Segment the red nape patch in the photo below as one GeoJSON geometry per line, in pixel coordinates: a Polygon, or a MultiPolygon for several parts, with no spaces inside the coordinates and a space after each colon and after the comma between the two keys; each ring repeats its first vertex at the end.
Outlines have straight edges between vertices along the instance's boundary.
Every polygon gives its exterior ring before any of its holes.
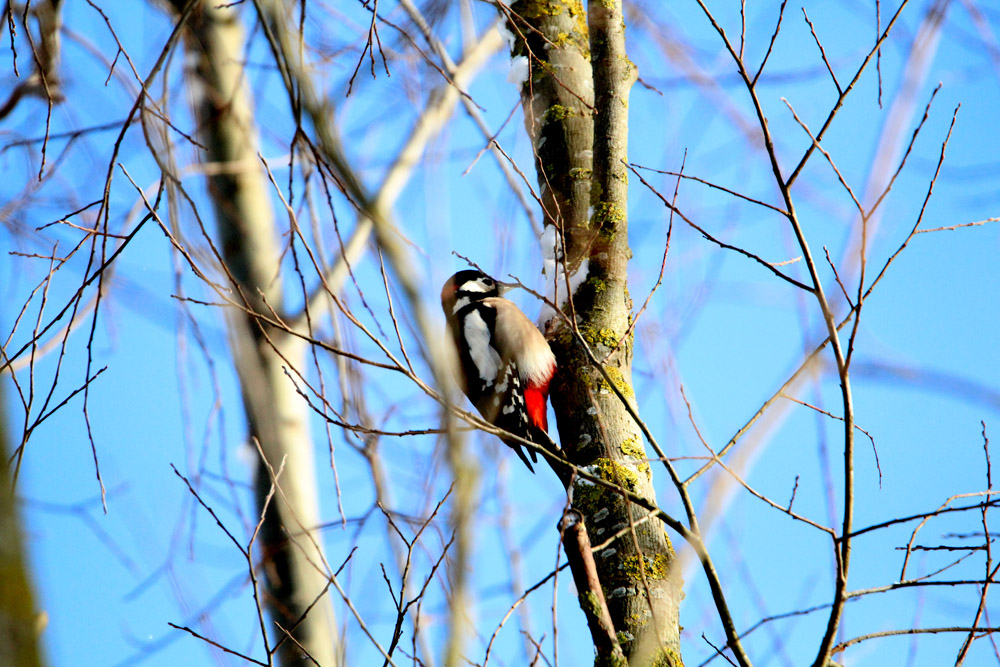
{"type": "Polygon", "coordinates": [[[524,392],[527,412],[530,420],[537,427],[547,432],[547,414],[546,403],[549,386],[547,381],[544,385],[533,385],[529,383],[524,392]]]}

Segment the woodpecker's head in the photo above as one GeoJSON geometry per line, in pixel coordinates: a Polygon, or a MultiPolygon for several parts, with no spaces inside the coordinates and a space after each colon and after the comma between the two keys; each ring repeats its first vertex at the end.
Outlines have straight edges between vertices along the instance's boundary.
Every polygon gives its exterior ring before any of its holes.
{"type": "Polygon", "coordinates": [[[455,274],[445,282],[441,294],[442,307],[448,317],[470,303],[491,297],[498,297],[510,290],[510,285],[500,282],[477,270],[464,270],[455,274]]]}

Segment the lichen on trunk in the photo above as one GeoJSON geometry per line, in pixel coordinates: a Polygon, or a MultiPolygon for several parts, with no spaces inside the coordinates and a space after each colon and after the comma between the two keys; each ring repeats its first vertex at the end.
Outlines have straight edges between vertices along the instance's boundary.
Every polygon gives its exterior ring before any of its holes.
{"type": "Polygon", "coordinates": [[[532,0],[512,3],[506,27],[514,37],[511,58],[528,58],[528,76],[520,89],[526,129],[532,142],[546,225],[553,225],[566,234],[568,246],[586,247],[589,236],[589,204],[593,151],[593,82],[589,60],[586,15],[579,0],[532,0]]]}
{"type": "MultiPolygon", "coordinates": [[[[512,3],[506,24],[515,37],[511,56],[529,58],[530,71],[520,90],[526,125],[535,150],[535,163],[547,225],[554,225],[562,234],[550,236],[565,243],[566,274],[583,271],[570,303],[557,300],[576,326],[556,317],[545,327],[560,365],[551,391],[562,446],[573,464],[655,503],[651,466],[644,449],[642,434],[630,411],[638,414],[632,382],[633,341],[629,329],[632,305],[627,286],[627,263],[631,256],[628,240],[627,183],[628,95],[637,74],[625,51],[624,26],[620,0],[592,1],[586,11],[579,0],[528,0],[512,3]],[[581,337],[605,369],[602,373],[580,341],[581,337]]],[[[577,478],[572,487],[573,505],[584,515],[592,543],[602,546],[594,554],[610,614],[629,665],[679,665],[680,661],[678,609],[682,594],[672,546],[660,522],[646,519],[647,511],[628,503],[618,491],[577,478]]],[[[556,294],[566,295],[566,285],[559,284],[556,294]]]]}

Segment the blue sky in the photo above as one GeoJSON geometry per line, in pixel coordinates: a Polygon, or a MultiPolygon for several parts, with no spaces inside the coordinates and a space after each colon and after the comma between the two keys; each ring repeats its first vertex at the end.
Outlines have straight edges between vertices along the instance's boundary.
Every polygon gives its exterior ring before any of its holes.
{"type": "MultiPolygon", "coordinates": [[[[221,315],[215,308],[179,306],[170,243],[148,222],[119,258],[94,332],[94,369],[109,368],[90,388],[89,415],[107,494],[108,514],[103,514],[79,396],[37,429],[28,444],[18,485],[40,606],[49,616],[43,646],[52,665],[231,664],[230,659],[166,624],[187,625],[257,657],[261,648],[241,557],[170,468],[199,479],[199,491],[239,535],[253,518],[245,424],[221,315]]],[[[1000,405],[1000,357],[996,353],[1000,231],[992,224],[915,236],[864,307],[852,373],[858,422],[876,441],[881,478],[867,437],[857,437],[857,526],[933,509],[952,496],[986,489],[982,420],[990,437],[1000,405]]],[[[704,455],[679,392],[682,384],[702,436],[718,450],[754,413],[824,335],[816,303],[750,260],[717,247],[676,218],[664,280],[639,324],[634,372],[640,410],[672,457],[704,455]]],[[[914,226],[957,104],[962,105],[922,228],[958,225],[1000,216],[1000,173],[995,126],[1000,68],[996,55],[997,10],[973,3],[951,3],[904,114],[893,116],[908,56],[930,2],[910,5],[881,55],[882,108],[875,70],[868,69],[823,143],[859,197],[877,158],[907,143],[937,85],[942,86],[869,241],[869,282],[914,226]]],[[[693,3],[641,6],[672,47],[665,51],[638,18],[628,33],[643,83],[632,90],[630,160],[658,170],[683,171],[775,204],[779,202],[747,97],[711,27],[693,3]]],[[[461,112],[429,148],[394,211],[433,307],[442,280],[463,265],[450,251],[469,256],[499,277],[512,274],[540,286],[541,255],[530,225],[488,154],[463,176],[485,141],[461,112]]],[[[692,492],[711,517],[711,544],[740,629],[768,616],[827,602],[833,561],[828,541],[710,474],[692,492]]],[[[469,645],[469,658],[480,663],[490,635],[518,594],[547,575],[558,557],[556,524],[564,497],[553,475],[529,475],[495,438],[474,438],[483,460],[474,567],[478,635],[469,645]],[[509,544],[521,550],[516,586],[510,584],[509,544]]],[[[368,21],[360,10],[315,8],[309,36],[346,49],[323,70],[347,151],[374,188],[439,77],[410,52],[372,80],[364,65],[350,97],[344,95],[368,21]]],[[[75,229],[34,230],[99,197],[116,130],[49,143],[47,161],[59,171],[34,191],[39,146],[6,148],[0,156],[4,246],[25,254],[64,251],[81,237],[75,229]]],[[[840,521],[841,425],[786,400],[749,434],[736,454],[744,476],[757,490],[786,503],[798,479],[795,509],[821,522],[840,521]]],[[[333,433],[346,527],[341,526],[322,424],[315,432],[328,559],[339,564],[358,546],[343,576],[359,611],[385,644],[395,619],[379,566],[392,570],[383,517],[372,513],[371,473],[340,433],[333,433]]],[[[810,142],[781,98],[816,132],[836,95],[798,5],[790,5],[759,91],[786,174],[810,142]]],[[[67,4],[64,61],[67,102],[53,109],[52,134],[123,119],[134,98],[135,82],[121,59],[109,84],[102,85],[117,49],[100,16],[84,3],[67,4]]],[[[800,256],[786,222],[774,213],[689,181],[680,185],[678,208],[714,235],[774,263],[800,256]]],[[[856,282],[853,205],[828,164],[815,154],[795,188],[796,206],[814,254],[826,247],[848,285],[856,282]]],[[[978,596],[967,586],[871,596],[848,606],[843,638],[893,628],[969,624],[978,596]]],[[[425,517],[450,482],[438,442],[426,438],[384,439],[380,445],[398,512],[425,517]]],[[[873,7],[850,2],[805,4],[841,84],[848,80],[873,42],[873,7]]],[[[281,184],[287,183],[289,110],[261,36],[255,33],[249,60],[264,153],[281,184]]],[[[656,282],[669,216],[658,199],[632,178],[630,290],[638,305],[656,282]]],[[[433,428],[437,407],[415,388],[386,372],[366,371],[366,406],[388,428],[433,428]]],[[[951,635],[878,639],[847,650],[844,665],[952,664],[963,637],[951,635]]],[[[747,643],[756,665],[798,665],[810,660],[826,617],[821,613],[774,623],[747,643]]],[[[141,3],[110,3],[104,9],[139,73],[148,72],[170,30],[164,14],[141,3]]],[[[857,539],[850,589],[881,585],[897,577],[913,523],[857,539]]],[[[700,664],[723,638],[699,569],[688,568],[681,622],[686,663],[700,664]]],[[[21,307],[48,269],[47,261],[6,254],[0,255],[0,332],[6,340],[21,307]]],[[[499,53],[469,90],[495,132],[518,101],[499,53]]],[[[558,581],[559,651],[562,664],[587,664],[592,654],[568,575],[558,581]]],[[[837,380],[828,352],[795,396],[840,415],[837,380]]],[[[44,134],[44,104],[32,99],[0,123],[0,145],[44,134]]],[[[142,187],[152,187],[159,175],[138,126],[128,131],[119,159],[142,187]]],[[[89,318],[70,339],[55,395],[59,401],[83,383],[89,318]]],[[[978,513],[931,520],[920,534],[920,545],[968,543],[955,536],[983,530],[978,513]]],[[[767,48],[778,6],[747,9],[747,59],[757,63],[767,48]]],[[[192,128],[179,52],[170,64],[166,88],[172,120],[187,132],[192,128]]],[[[356,273],[376,320],[391,333],[377,263],[370,253],[356,273]]],[[[135,224],[136,193],[118,171],[112,188],[111,225],[119,231],[135,224]]],[[[530,149],[518,110],[497,139],[530,176],[530,149]]],[[[550,584],[530,598],[531,630],[552,653],[550,584]]],[[[45,312],[50,317],[76,290],[86,263],[76,259],[53,282],[45,312]]],[[[374,652],[338,600],[338,619],[348,624],[350,664],[371,664],[374,652]]],[[[496,664],[524,664],[516,617],[497,639],[496,664]]],[[[444,601],[440,584],[428,593],[429,645],[440,653],[444,601]]],[[[17,443],[24,413],[5,374],[8,423],[17,443]]],[[[669,513],[682,513],[661,469],[654,466],[659,503],[669,513]]],[[[460,53],[461,30],[453,16],[437,27],[454,58],[460,53]]],[[[931,551],[914,556],[915,571],[932,572],[954,556],[931,551]]],[[[58,355],[49,353],[35,371],[40,396],[50,387],[58,355]]],[[[26,341],[40,305],[35,298],[13,337],[13,350],[26,341]]],[[[984,557],[975,553],[948,576],[980,578],[984,557]]],[[[820,264],[826,292],[841,314],[846,310],[830,269],[820,264]]],[[[738,3],[717,10],[729,36],[739,35],[738,3]]],[[[966,664],[994,664],[989,640],[979,640],[966,664]]],[[[335,197],[336,221],[344,235],[356,224],[348,206],[335,197]]],[[[470,11],[478,31],[494,20],[491,7],[475,2],[470,11]]],[[[418,560],[425,574],[442,539],[434,532],[418,560]]],[[[185,182],[204,211],[209,211],[200,177],[192,172],[185,182]]],[[[669,197],[674,179],[642,171],[648,182],[669,197]]],[[[185,271],[180,282],[195,299],[209,294],[185,271]]],[[[174,134],[180,161],[190,162],[194,150],[174,134]]],[[[185,209],[175,222],[194,235],[194,220],[185,209]]],[[[799,280],[806,276],[801,260],[782,267],[799,280]]],[[[533,316],[539,306],[520,294],[514,298],[533,316]]],[[[321,233],[328,244],[334,239],[327,210],[321,233]]],[[[346,299],[372,325],[355,292],[346,299]]],[[[389,49],[405,47],[383,26],[389,49]]],[[[28,68],[26,44],[18,53],[22,73],[28,68]]],[[[15,83],[9,63],[1,73],[7,86],[15,83]]],[[[402,21],[396,5],[379,9],[402,21]]]]}

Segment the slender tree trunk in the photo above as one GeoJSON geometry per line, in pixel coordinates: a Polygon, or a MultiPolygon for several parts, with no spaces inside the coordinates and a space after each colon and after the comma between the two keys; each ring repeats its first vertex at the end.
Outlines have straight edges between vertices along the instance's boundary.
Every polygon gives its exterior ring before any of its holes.
{"type": "Polygon", "coordinates": [[[339,664],[339,647],[334,617],[327,591],[326,563],[316,528],[319,516],[313,453],[307,408],[284,373],[284,366],[304,368],[304,345],[297,339],[266,324],[254,314],[270,319],[272,311],[282,313],[279,249],[267,182],[257,155],[257,138],[249,93],[244,80],[245,37],[236,9],[206,0],[191,18],[187,43],[196,60],[192,78],[196,86],[196,112],[200,138],[207,149],[204,161],[215,164],[208,182],[216,213],[220,251],[235,292],[234,300],[245,305],[246,311],[231,310],[229,320],[232,345],[251,433],[265,454],[256,475],[258,509],[262,511],[273,481],[267,465],[276,471],[283,466],[276,493],[268,506],[259,539],[271,618],[282,629],[275,632],[272,646],[289,632],[296,641],[285,640],[277,651],[282,665],[313,664],[305,654],[324,667],[339,664]]]}
{"type": "Polygon", "coordinates": [[[0,381],[0,454],[3,458],[0,494],[0,549],[0,665],[15,665],[25,667],[35,667],[42,664],[38,643],[38,620],[24,552],[23,534],[12,488],[10,461],[7,439],[6,409],[4,399],[4,381],[0,381]]]}
{"type": "MultiPolygon", "coordinates": [[[[507,24],[516,38],[511,57],[529,57],[530,73],[521,90],[527,129],[533,142],[546,222],[564,232],[566,273],[579,279],[571,304],[564,301],[568,281],[557,279],[557,300],[597,360],[604,362],[607,378],[592,361],[573,327],[556,318],[547,329],[559,366],[552,392],[562,446],[573,463],[653,502],[652,470],[644,449],[641,431],[629,410],[636,411],[631,375],[633,340],[629,331],[632,303],[627,287],[627,263],[631,256],[627,231],[627,173],[628,96],[636,71],[626,55],[621,0],[592,2],[587,12],[578,0],[523,0],[512,4],[507,24]]],[[[680,665],[678,610],[682,592],[671,544],[660,522],[645,519],[646,511],[631,505],[616,491],[577,479],[573,486],[573,506],[583,514],[592,544],[602,545],[594,554],[604,594],[621,645],[630,665],[680,665]]]]}

